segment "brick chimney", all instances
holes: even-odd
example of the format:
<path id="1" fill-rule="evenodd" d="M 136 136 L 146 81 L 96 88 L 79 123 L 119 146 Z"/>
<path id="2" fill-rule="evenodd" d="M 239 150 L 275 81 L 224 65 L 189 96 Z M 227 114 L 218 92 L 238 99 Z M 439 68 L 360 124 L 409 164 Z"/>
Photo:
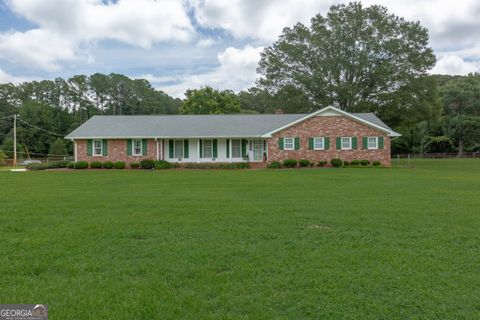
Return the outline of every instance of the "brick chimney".
<path id="1" fill-rule="evenodd" d="M 284 114 L 283 110 L 280 108 L 275 110 L 275 114 Z"/>

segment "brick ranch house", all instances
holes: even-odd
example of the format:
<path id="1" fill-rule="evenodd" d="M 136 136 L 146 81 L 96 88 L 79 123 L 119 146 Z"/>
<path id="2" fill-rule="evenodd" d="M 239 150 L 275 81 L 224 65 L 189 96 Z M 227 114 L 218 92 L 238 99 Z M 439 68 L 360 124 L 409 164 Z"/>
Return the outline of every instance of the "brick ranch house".
<path id="1" fill-rule="evenodd" d="M 338 158 L 348 161 L 366 159 L 370 161 L 379 160 L 383 166 L 390 166 L 390 149 L 391 139 L 400 136 L 372 113 L 348 113 L 333 107 L 326 107 L 310 114 L 270 114 L 248 115 L 157 115 L 135 116 L 94 116 L 65 137 L 74 141 L 74 161 L 113 161 L 138 162 L 143 159 L 166 160 L 170 162 L 189 163 L 214 162 L 218 163 L 241 162 L 249 162 L 255 166 L 262 166 L 274 161 L 282 161 L 289 158 L 316 161 Z"/>

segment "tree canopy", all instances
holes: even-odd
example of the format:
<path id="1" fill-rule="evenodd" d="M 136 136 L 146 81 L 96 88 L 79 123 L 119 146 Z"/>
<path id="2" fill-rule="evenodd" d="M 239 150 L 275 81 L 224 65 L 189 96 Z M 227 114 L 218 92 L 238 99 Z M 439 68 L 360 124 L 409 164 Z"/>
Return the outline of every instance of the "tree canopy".
<path id="1" fill-rule="evenodd" d="M 263 76 L 259 81 L 259 85 L 274 94 L 290 86 L 303 93 L 314 110 L 329 104 L 350 112 L 374 111 L 381 115 L 388 114 L 387 109 L 401 110 L 420 105 L 430 98 L 421 93 L 431 80 L 426 73 L 435 63 L 435 57 L 428 45 L 428 31 L 417 22 L 410 22 L 389 13 L 385 7 L 376 6 L 364 7 L 360 2 L 332 6 L 325 17 L 319 14 L 312 19 L 309 27 L 299 23 L 291 28 L 285 28 L 279 39 L 272 45 L 262 52 L 258 72 Z"/>

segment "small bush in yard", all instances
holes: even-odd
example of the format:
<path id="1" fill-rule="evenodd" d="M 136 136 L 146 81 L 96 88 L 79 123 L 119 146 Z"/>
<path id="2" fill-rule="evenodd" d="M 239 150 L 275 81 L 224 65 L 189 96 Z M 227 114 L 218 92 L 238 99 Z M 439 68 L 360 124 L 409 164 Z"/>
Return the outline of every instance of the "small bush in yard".
<path id="1" fill-rule="evenodd" d="M 131 162 L 129 165 L 130 168 L 134 169 L 138 169 L 140 166 L 141 165 L 137 162 Z"/>
<path id="2" fill-rule="evenodd" d="M 113 162 L 109 161 L 107 161 L 103 163 L 103 168 L 108 169 L 112 169 L 114 166 Z"/>
<path id="3" fill-rule="evenodd" d="M 292 159 L 287 159 L 283 161 L 283 166 L 288 167 L 286 168 L 291 168 L 296 167 L 298 162 L 296 161 L 298 160 Z"/>
<path id="4" fill-rule="evenodd" d="M 326 165 L 327 163 L 328 162 L 324 160 L 320 160 L 317 165 L 320 167 L 322 167 Z"/>
<path id="5" fill-rule="evenodd" d="M 366 166 L 370 164 L 369 160 L 360 160 L 360 164 L 363 166 Z"/>
<path id="6" fill-rule="evenodd" d="M 75 164 L 75 162 L 71 161 L 73 162 L 68 162 L 68 163 L 66 167 L 70 169 L 73 169 Z"/>
<path id="7" fill-rule="evenodd" d="M 298 162 L 299 166 L 302 167 L 306 167 L 310 165 L 310 161 L 306 159 L 300 159 Z"/>
<path id="8" fill-rule="evenodd" d="M 61 160 L 57 162 L 58 166 L 58 168 L 67 168 L 67 166 L 69 163 L 69 161 L 67 160 Z"/>
<path id="9" fill-rule="evenodd" d="M 143 169 L 151 169 L 155 168 L 155 161 L 151 159 L 145 159 L 140 162 L 140 167 Z"/>
<path id="10" fill-rule="evenodd" d="M 87 169 L 88 167 L 88 162 L 84 161 L 79 161 L 74 163 L 74 169 Z"/>
<path id="11" fill-rule="evenodd" d="M 372 164 L 374 166 L 380 166 L 381 164 L 381 162 L 377 160 L 375 161 L 373 161 Z"/>
<path id="12" fill-rule="evenodd" d="M 360 161 L 358 160 L 352 160 L 350 164 L 353 166 L 357 166 L 360 165 Z"/>
<path id="13" fill-rule="evenodd" d="M 28 170 L 35 171 L 44 170 L 48 168 L 48 165 L 46 165 L 42 163 L 33 163 L 26 166 L 27 171 Z"/>
<path id="14" fill-rule="evenodd" d="M 124 161 L 118 161 L 114 163 L 114 168 L 117 169 L 124 169 L 126 165 Z"/>
<path id="15" fill-rule="evenodd" d="M 90 163 L 90 168 L 94 169 L 98 169 L 102 168 L 102 163 L 99 161 L 94 161 Z"/>
<path id="16" fill-rule="evenodd" d="M 169 169 L 172 167 L 170 163 L 168 161 L 162 160 L 160 160 L 155 162 L 155 168 L 156 170 Z"/>
<path id="17" fill-rule="evenodd" d="M 331 165 L 335 167 L 341 167 L 343 163 L 343 161 L 341 159 L 335 158 L 331 160 Z"/>
<path id="18" fill-rule="evenodd" d="M 343 166 L 348 167 L 346 166 L 350 166 L 350 162 L 348 161 L 343 161 Z"/>
<path id="19" fill-rule="evenodd" d="M 273 162 L 270 163 L 270 165 L 269 163 L 267 167 L 273 169 L 278 169 L 282 167 L 281 163 L 276 161 Z"/>

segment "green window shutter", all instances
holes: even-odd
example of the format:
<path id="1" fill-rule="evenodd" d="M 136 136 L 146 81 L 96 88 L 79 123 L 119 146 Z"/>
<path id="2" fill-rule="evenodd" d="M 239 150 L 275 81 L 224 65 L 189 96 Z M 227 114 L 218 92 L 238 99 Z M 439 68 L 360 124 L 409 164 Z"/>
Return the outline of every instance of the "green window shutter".
<path id="1" fill-rule="evenodd" d="M 148 149 L 147 151 L 148 146 L 147 139 L 142 139 L 142 155 L 145 156 L 147 155 L 147 153 Z"/>
<path id="2" fill-rule="evenodd" d="M 384 149 L 384 137 L 378 137 L 378 145 L 379 149 Z"/>
<path id="3" fill-rule="evenodd" d="M 363 147 L 363 149 L 368 149 L 368 137 L 363 137 L 362 141 Z"/>
<path id="4" fill-rule="evenodd" d="M 336 148 L 337 150 L 341 150 L 341 137 L 336 137 Z"/>
<path id="5" fill-rule="evenodd" d="M 300 139 L 299 137 L 295 137 L 294 140 L 294 148 L 295 150 L 299 150 L 300 148 Z"/>
<path id="6" fill-rule="evenodd" d="M 103 139 L 102 142 L 102 150 L 103 156 L 108 156 L 108 141 L 105 139 Z"/>
<path id="7" fill-rule="evenodd" d="M 92 156 L 93 152 L 93 144 L 91 139 L 87 140 L 87 154 L 88 156 Z"/>
<path id="8" fill-rule="evenodd" d="M 200 138 L 199 140 L 199 149 L 200 153 L 199 157 L 202 158 L 203 158 L 203 142 Z"/>
<path id="9" fill-rule="evenodd" d="M 311 136 L 308 140 L 308 148 L 309 150 L 313 150 L 314 148 L 314 138 L 311 138 Z"/>
<path id="10" fill-rule="evenodd" d="M 131 156 L 132 154 L 132 141 L 133 140 L 129 139 L 127 141 L 127 155 Z"/>
<path id="11" fill-rule="evenodd" d="M 174 140 L 169 140 L 169 157 L 171 160 L 174 156 Z"/>
<path id="12" fill-rule="evenodd" d="M 246 157 L 247 155 L 246 147 L 247 143 L 247 140 L 243 139 L 242 140 L 242 157 Z"/>
<path id="13" fill-rule="evenodd" d="M 282 137 L 278 139 L 279 143 L 279 150 L 284 150 L 284 138 Z"/>
<path id="14" fill-rule="evenodd" d="M 327 150 L 328 150 L 330 145 L 329 141 L 329 137 L 324 137 L 324 149 Z"/>
<path id="15" fill-rule="evenodd" d="M 357 137 L 352 137 L 352 149 L 357 149 Z"/>
<path id="16" fill-rule="evenodd" d="M 186 139 L 184 141 L 184 158 L 189 158 L 189 141 L 190 140 Z"/>
<path id="17" fill-rule="evenodd" d="M 217 150 L 217 139 L 213 139 L 212 144 L 213 154 L 213 158 L 217 158 L 218 157 Z"/>
<path id="18" fill-rule="evenodd" d="M 230 140 L 228 139 L 226 139 L 226 157 L 229 158 L 230 158 Z"/>

